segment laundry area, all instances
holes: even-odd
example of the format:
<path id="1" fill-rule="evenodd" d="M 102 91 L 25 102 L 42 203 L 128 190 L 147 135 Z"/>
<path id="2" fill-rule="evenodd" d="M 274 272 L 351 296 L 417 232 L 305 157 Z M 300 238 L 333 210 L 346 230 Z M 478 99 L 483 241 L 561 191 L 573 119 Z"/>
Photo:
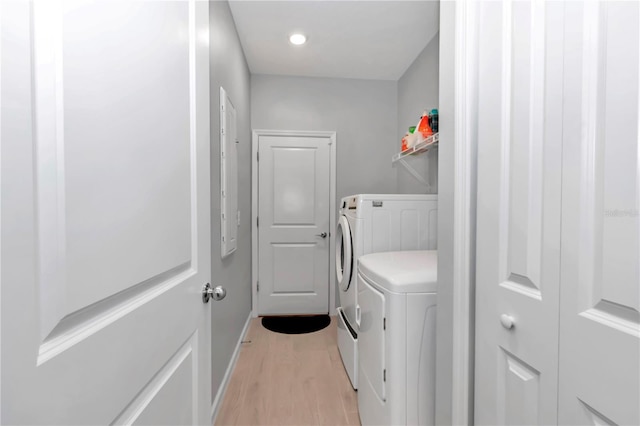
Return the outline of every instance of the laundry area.
<path id="1" fill-rule="evenodd" d="M 435 423 L 435 330 L 437 278 L 439 26 L 439 2 L 329 2 L 257 3 L 229 2 L 229 6 L 251 74 L 252 311 L 260 320 L 252 320 L 248 335 L 271 337 L 268 347 L 247 337 L 240 347 L 236 369 L 232 372 L 217 424 L 361 424 L 422 424 Z M 365 255 L 383 252 L 394 257 L 374 259 L 369 272 L 363 272 Z M 304 330 L 304 324 L 324 318 L 327 323 Z M 286 379 L 269 375 L 284 370 L 296 375 Z M 291 29 L 288 42 L 283 37 L 283 28 Z M 246 373 L 259 364 L 262 373 Z M 307 353 L 309 342 L 316 351 Z"/>
<path id="2" fill-rule="evenodd" d="M 439 2 L 297 2 L 293 4 L 248 4 L 232 1 L 230 7 L 251 72 L 253 277 L 253 312 L 263 320 L 251 326 L 275 330 L 267 324 L 274 317 L 295 327 L 311 318 L 331 315 L 331 339 L 314 364 L 332 369 L 308 370 L 284 361 L 279 367 L 299 372 L 300 379 L 248 381 L 236 369 L 228 385 L 253 398 L 226 395 L 221 412 L 243 400 L 242 406 L 254 412 L 268 424 L 360 424 L 435 424 L 435 341 L 437 274 L 439 25 Z M 304 360 L 306 354 L 295 350 L 303 341 L 324 340 L 325 330 L 308 334 L 291 334 L 278 340 Z M 263 368 L 277 370 L 279 366 L 271 357 L 274 345 L 255 354 Z M 237 365 L 246 362 L 245 353 L 256 352 L 253 342 L 242 344 Z M 282 41 L 282 27 L 295 31 L 288 45 Z M 317 394 L 316 403 L 309 406 L 292 395 L 302 398 Z M 243 411 L 237 411 L 233 424 L 243 424 Z M 365 255 L 387 252 L 367 263 Z M 351 388 L 343 390 L 345 372 Z M 217 420 L 221 425 L 233 418 L 224 416 Z M 303 371 L 316 371 L 308 381 Z M 309 40 L 296 46 L 294 37 Z M 338 416 L 329 421 L 326 416 L 328 411 Z M 322 403 L 335 402 L 329 410 Z M 306 422 L 295 416 L 310 416 Z"/>
<path id="3" fill-rule="evenodd" d="M 0 13 L 0 424 L 23 425 L 640 425 L 640 2 L 591 1 L 435 0 L 1 0 Z"/>

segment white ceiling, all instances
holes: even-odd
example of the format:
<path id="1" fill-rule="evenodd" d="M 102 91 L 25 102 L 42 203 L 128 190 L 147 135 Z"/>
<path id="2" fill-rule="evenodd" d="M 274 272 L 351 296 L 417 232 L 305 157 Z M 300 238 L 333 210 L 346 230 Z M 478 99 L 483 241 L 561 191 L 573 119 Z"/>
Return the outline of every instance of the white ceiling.
<path id="1" fill-rule="evenodd" d="M 265 1 L 231 0 L 229 3 L 251 72 L 255 74 L 265 74 L 389 80 L 398 80 L 439 29 L 439 2 L 422 0 L 404 1 L 345 1 L 329 0 Z M 308 38 L 306 45 L 296 46 L 289 44 L 288 37 L 295 32 L 303 32 Z"/>

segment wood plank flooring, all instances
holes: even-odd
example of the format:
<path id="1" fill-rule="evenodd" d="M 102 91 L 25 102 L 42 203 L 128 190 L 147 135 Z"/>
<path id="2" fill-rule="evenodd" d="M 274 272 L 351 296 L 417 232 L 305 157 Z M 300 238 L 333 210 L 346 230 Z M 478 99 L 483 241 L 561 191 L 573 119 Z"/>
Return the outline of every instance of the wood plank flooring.
<path id="1" fill-rule="evenodd" d="M 275 333 L 262 327 L 260 318 L 253 319 L 245 339 L 248 343 L 243 343 L 236 366 L 229 383 L 223 402 L 216 420 L 217 425 L 360 425 L 356 393 L 352 388 L 341 361 L 336 342 L 336 318 L 332 316 L 332 323 L 326 328 L 318 332 L 300 335 L 290 335 Z"/>

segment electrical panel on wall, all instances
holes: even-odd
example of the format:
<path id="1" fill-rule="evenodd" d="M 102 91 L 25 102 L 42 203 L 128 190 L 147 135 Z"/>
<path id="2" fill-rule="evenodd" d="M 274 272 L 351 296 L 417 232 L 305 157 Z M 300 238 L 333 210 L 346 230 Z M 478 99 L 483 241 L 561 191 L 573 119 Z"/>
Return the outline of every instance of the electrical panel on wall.
<path id="1" fill-rule="evenodd" d="M 240 215 L 238 208 L 238 164 L 237 147 L 238 143 L 237 134 L 237 116 L 235 108 L 224 88 L 220 87 L 220 137 L 221 203 L 221 258 L 227 257 L 237 249 L 237 238 Z"/>

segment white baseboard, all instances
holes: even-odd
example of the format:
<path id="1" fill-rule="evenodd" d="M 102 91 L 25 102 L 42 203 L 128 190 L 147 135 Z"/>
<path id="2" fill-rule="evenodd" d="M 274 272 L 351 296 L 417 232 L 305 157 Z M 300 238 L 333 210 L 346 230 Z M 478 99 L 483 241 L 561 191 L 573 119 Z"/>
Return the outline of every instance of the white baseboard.
<path id="1" fill-rule="evenodd" d="M 236 346 L 226 371 L 211 408 L 211 424 L 214 424 L 225 395 L 229 382 L 237 361 L 240 351 L 242 342 L 244 339 L 248 330 L 253 314 L 250 312 Z"/>

